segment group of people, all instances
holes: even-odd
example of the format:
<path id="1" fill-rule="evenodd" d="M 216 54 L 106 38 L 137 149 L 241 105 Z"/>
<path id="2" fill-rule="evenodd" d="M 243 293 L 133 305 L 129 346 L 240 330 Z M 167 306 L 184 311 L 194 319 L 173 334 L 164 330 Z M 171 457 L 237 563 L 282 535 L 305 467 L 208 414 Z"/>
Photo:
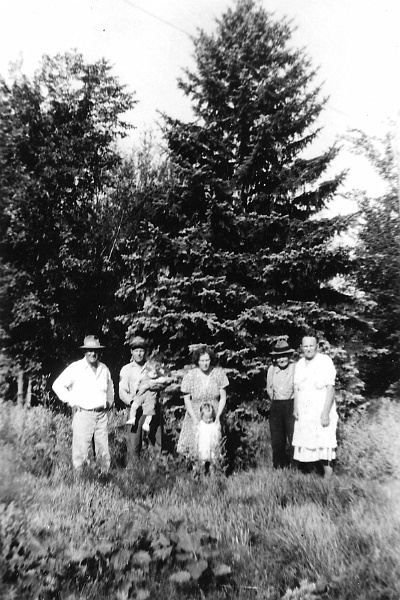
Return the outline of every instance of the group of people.
<path id="1" fill-rule="evenodd" d="M 283 337 L 278 339 L 271 354 L 273 363 L 267 371 L 266 390 L 271 402 L 269 417 L 274 468 L 287 467 L 295 460 L 301 463 L 322 463 L 326 477 L 332 473 L 332 462 L 335 457 L 337 416 L 334 399 L 335 367 L 329 357 L 318 352 L 317 340 L 313 337 L 304 337 L 302 341 L 302 358 L 295 364 L 292 359 L 294 352 Z M 114 388 L 109 368 L 99 360 L 104 347 L 96 336 L 86 336 L 82 347 L 84 358 L 69 365 L 53 383 L 53 389 L 59 399 L 73 407 L 73 423 L 72 460 L 75 471 L 79 473 L 88 461 L 91 446 L 94 439 L 96 457 L 102 471 L 108 472 L 111 460 L 108 443 L 107 410 L 114 404 Z M 198 459 L 205 465 L 212 465 L 217 461 L 221 450 L 221 418 L 226 406 L 228 379 L 224 370 L 218 366 L 213 350 L 207 346 L 199 346 L 193 355 L 193 368 L 186 372 L 181 383 L 185 412 L 176 451 L 183 456 Z M 146 358 L 147 341 L 138 335 L 131 342 L 131 361 L 121 368 L 119 382 L 119 397 L 129 410 L 127 425 L 127 468 L 131 467 L 139 459 L 145 432 L 151 445 L 162 451 L 163 426 L 160 393 L 174 380 L 164 372 L 162 362 L 157 356 Z"/>

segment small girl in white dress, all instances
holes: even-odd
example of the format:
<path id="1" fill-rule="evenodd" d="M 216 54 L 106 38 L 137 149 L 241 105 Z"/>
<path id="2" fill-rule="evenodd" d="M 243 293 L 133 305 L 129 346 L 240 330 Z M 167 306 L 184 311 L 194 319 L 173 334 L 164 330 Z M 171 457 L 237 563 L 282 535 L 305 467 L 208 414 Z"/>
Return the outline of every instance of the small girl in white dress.
<path id="1" fill-rule="evenodd" d="M 216 422 L 215 417 L 215 409 L 211 403 L 203 403 L 200 408 L 200 421 L 198 425 L 197 440 L 198 458 L 207 466 L 214 464 L 220 455 L 221 431 L 219 422 Z"/>

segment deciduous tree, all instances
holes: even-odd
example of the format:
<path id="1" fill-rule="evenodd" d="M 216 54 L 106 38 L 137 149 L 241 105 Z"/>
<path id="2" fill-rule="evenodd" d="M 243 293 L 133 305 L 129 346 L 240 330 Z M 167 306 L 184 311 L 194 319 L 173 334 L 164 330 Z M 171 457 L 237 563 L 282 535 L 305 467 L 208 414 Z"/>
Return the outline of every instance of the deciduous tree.
<path id="1" fill-rule="evenodd" d="M 114 233 L 114 223 L 119 207 L 109 201 L 107 193 L 114 171 L 121 161 L 115 143 L 126 134 L 129 127 L 123 116 L 136 102 L 111 72 L 111 66 L 104 59 L 92 64 L 86 63 L 80 54 L 70 53 L 52 58 L 46 55 L 32 80 L 15 72 L 11 82 L 1 79 L 0 118 L 2 227 L 1 251 L 4 262 L 3 276 L 8 275 L 6 284 L 8 303 L 3 312 L 2 319 L 8 352 L 25 368 L 49 373 L 58 357 L 69 356 L 85 332 L 100 332 L 112 312 L 116 281 L 110 262 Z"/>
<path id="2" fill-rule="evenodd" d="M 355 250 L 357 260 L 356 283 L 361 291 L 365 293 L 366 316 L 372 320 L 374 329 L 365 341 L 360 353 L 362 375 L 367 385 L 366 390 L 368 394 L 382 394 L 392 385 L 399 382 L 400 350 L 400 224 L 398 186 L 398 165 L 394 149 L 395 145 L 393 130 L 388 132 L 382 139 L 369 136 L 359 130 L 353 130 L 348 138 L 355 153 L 366 157 L 384 183 L 386 192 L 375 199 L 362 190 L 351 192 L 350 196 L 358 200 L 360 212 L 360 220 L 358 228 L 358 241 Z"/>

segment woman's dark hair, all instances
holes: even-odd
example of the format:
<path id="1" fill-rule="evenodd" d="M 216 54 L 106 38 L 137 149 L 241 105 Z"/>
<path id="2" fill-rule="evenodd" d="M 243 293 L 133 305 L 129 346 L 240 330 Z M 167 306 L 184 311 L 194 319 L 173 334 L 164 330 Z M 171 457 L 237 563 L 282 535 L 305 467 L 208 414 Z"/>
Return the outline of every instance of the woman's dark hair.
<path id="1" fill-rule="evenodd" d="M 215 353 L 212 348 L 206 345 L 202 345 L 192 352 L 192 360 L 193 364 L 198 365 L 199 360 L 202 355 L 207 354 L 208 354 L 210 358 L 210 362 L 211 366 L 215 366 L 217 363 L 217 358 Z"/>

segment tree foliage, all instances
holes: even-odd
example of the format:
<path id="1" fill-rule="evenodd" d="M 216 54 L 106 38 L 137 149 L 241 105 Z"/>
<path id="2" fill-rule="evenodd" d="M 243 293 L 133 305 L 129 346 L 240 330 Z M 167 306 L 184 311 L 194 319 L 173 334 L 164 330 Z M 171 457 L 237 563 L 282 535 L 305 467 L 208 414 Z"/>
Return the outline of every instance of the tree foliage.
<path id="1" fill-rule="evenodd" d="M 356 283 L 366 296 L 366 315 L 373 321 L 374 331 L 368 338 L 362 354 L 362 374 L 367 384 L 367 392 L 371 394 L 382 394 L 394 383 L 399 381 L 400 339 L 400 307 L 399 303 L 400 293 L 400 226 L 398 180 L 399 175 L 394 148 L 394 133 L 390 130 L 383 139 L 373 138 L 358 130 L 353 130 L 348 138 L 355 152 L 366 157 L 385 184 L 386 190 L 382 196 L 375 198 L 368 197 L 365 192 L 359 191 L 353 192 L 352 196 L 358 200 L 360 213 L 360 222 L 358 232 L 358 241 L 355 250 L 357 260 Z"/>
<path id="2" fill-rule="evenodd" d="M 336 235 L 348 228 L 349 218 L 322 219 L 320 212 L 338 191 L 343 174 L 328 179 L 327 170 L 338 150 L 334 147 L 315 157 L 311 146 L 319 134 L 318 119 L 325 102 L 314 82 L 315 71 L 305 53 L 291 46 L 291 29 L 287 21 L 277 21 L 254 0 L 240 0 L 220 18 L 212 35 L 201 32 L 194 41 L 196 70 L 186 72 L 179 85 L 192 102 L 195 118 L 188 124 L 165 116 L 166 156 L 159 153 L 148 136 L 133 155 L 123 161 L 115 143 L 129 130 L 123 115 L 136 104 L 113 75 L 106 60 L 87 65 L 80 54 L 46 57 L 32 81 L 17 74 L 10 84 L 2 80 L 0 105 L 2 269 L 1 275 L 6 295 L 1 320 L 8 352 L 22 367 L 47 373 L 54 371 L 55 359 L 70 357 L 84 333 L 104 332 L 114 350 L 108 363 L 117 370 L 122 365 L 122 338 L 144 333 L 176 369 L 188 362 L 190 350 L 200 343 L 213 344 L 233 383 L 231 395 L 240 401 L 252 397 L 263 383 L 262 375 L 272 339 L 284 332 L 295 346 L 306 332 L 321 333 L 334 347 L 331 352 L 339 358 L 341 387 L 354 390 L 355 367 L 341 346 L 360 324 L 350 296 L 333 285 L 333 277 L 348 273 L 352 267 L 347 248 L 334 242 Z"/>
<path id="3" fill-rule="evenodd" d="M 11 354 L 26 368 L 50 370 L 56 356 L 69 353 L 86 331 L 97 331 L 104 325 L 113 303 L 115 277 L 109 261 L 113 240 L 113 221 L 118 208 L 107 199 L 107 189 L 121 160 L 115 146 L 118 139 L 126 135 L 129 126 L 123 119 L 124 113 L 134 107 L 134 99 L 111 73 L 111 66 L 104 60 L 91 64 L 85 63 L 81 54 L 73 53 L 52 58 L 45 56 L 39 69 L 31 80 L 16 72 L 11 83 L 1 80 L 0 118 L 2 229 L 1 251 L 4 262 L 2 272 L 6 282 L 8 302 L 4 308 L 2 318 L 5 328 L 5 342 Z"/>
<path id="4" fill-rule="evenodd" d="M 332 277 L 350 270 L 350 260 L 345 248 L 331 243 L 335 234 L 348 227 L 348 218 L 327 219 L 317 218 L 319 212 L 334 195 L 342 179 L 341 174 L 331 179 L 322 179 L 336 152 L 334 147 L 321 155 L 307 158 L 305 153 L 318 134 L 317 120 L 325 100 L 319 100 L 320 89 L 313 87 L 314 71 L 303 51 L 291 49 L 291 28 L 285 21 L 276 21 L 253 0 L 241 0 L 218 21 L 215 35 L 200 34 L 194 42 L 196 70 L 187 72 L 178 85 L 191 100 L 196 119 L 188 124 L 165 116 L 165 137 L 169 148 L 170 164 L 168 176 L 157 190 L 153 189 L 142 226 L 152 234 L 135 240 L 135 252 L 125 256 L 131 275 L 123 281 L 119 293 L 129 309 L 121 319 L 129 326 L 127 339 L 139 332 L 147 334 L 172 360 L 181 362 L 188 359 L 188 349 L 199 343 L 210 343 L 215 346 L 241 397 L 250 396 L 265 361 L 271 338 L 284 332 L 296 343 L 309 328 L 322 332 L 333 342 L 339 343 L 358 319 L 344 309 L 350 299 L 331 286 Z"/>

